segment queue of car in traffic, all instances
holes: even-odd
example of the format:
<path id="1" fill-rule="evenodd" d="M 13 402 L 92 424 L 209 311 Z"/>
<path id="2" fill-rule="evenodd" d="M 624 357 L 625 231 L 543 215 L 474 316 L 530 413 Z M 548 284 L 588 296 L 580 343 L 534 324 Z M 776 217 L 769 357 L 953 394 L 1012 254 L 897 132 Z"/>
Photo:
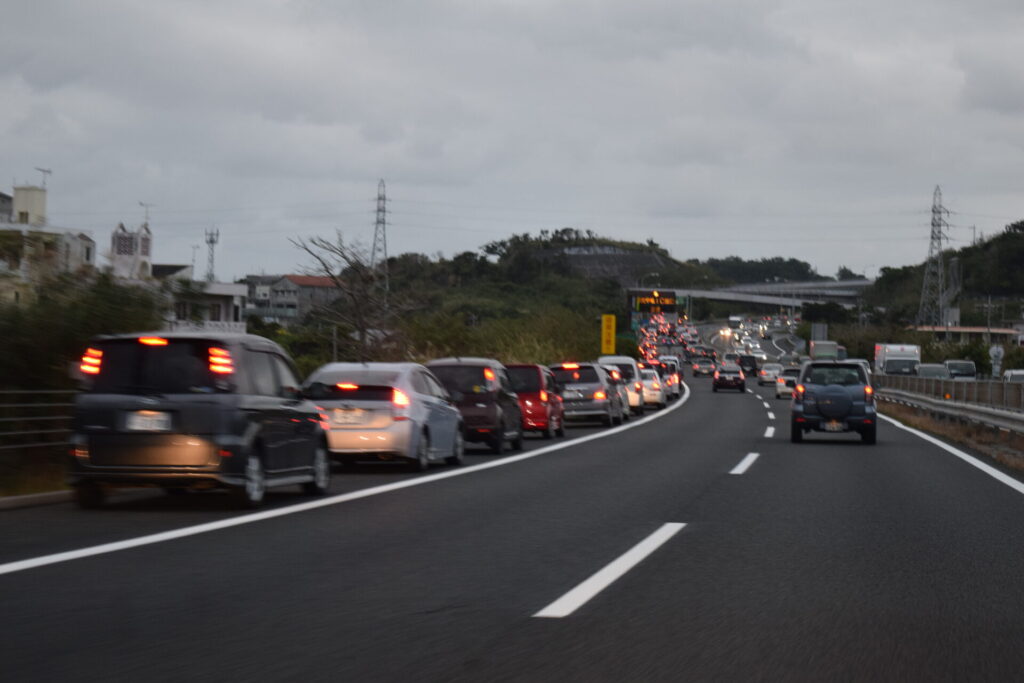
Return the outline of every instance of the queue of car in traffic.
<path id="1" fill-rule="evenodd" d="M 82 391 L 76 396 L 69 479 L 80 507 L 101 507 L 110 487 L 156 486 L 173 495 L 196 489 L 227 488 L 242 507 L 260 506 L 269 487 L 299 484 L 312 496 L 328 491 L 333 463 L 348 467 L 360 462 L 398 462 L 417 472 L 440 462 L 455 467 L 463 463 L 466 444 L 480 444 L 495 454 L 522 449 L 527 433 L 546 439 L 564 436 L 567 423 L 584 422 L 617 425 L 650 409 L 661 409 L 682 394 L 678 360 L 670 357 L 649 364 L 627 356 L 603 356 L 594 361 L 554 364 L 505 364 L 491 358 L 451 357 L 420 363 L 345 362 L 324 364 L 301 383 L 292 360 L 280 345 L 256 335 L 164 332 L 102 336 L 93 340 L 81 359 Z"/>

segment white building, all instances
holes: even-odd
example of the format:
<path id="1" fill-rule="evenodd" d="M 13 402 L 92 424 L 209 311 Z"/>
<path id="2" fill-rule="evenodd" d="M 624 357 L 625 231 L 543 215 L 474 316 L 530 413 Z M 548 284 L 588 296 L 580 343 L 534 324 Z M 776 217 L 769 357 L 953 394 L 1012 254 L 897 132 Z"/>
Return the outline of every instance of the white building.
<path id="1" fill-rule="evenodd" d="M 144 223 L 135 231 L 128 230 L 121 222 L 113 232 L 111 238 L 110 258 L 112 274 L 117 278 L 144 280 L 152 277 L 152 235 L 148 223 Z"/>

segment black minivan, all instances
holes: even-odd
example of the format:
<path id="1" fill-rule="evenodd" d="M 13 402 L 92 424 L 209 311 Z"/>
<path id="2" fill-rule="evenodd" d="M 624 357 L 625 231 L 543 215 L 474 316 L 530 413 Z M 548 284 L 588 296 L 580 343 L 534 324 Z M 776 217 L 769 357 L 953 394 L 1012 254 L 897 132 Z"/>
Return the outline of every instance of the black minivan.
<path id="1" fill-rule="evenodd" d="M 312 496 L 329 490 L 330 468 L 321 416 L 316 405 L 302 396 L 294 365 L 282 348 L 270 340 L 255 335 L 196 332 L 157 332 L 103 336 L 92 339 L 81 360 L 82 391 L 75 398 L 69 480 L 80 506 L 91 509 L 103 505 L 106 487 L 158 486 L 173 494 L 190 489 L 227 487 L 242 506 L 255 507 L 262 503 L 266 487 L 299 484 Z"/>

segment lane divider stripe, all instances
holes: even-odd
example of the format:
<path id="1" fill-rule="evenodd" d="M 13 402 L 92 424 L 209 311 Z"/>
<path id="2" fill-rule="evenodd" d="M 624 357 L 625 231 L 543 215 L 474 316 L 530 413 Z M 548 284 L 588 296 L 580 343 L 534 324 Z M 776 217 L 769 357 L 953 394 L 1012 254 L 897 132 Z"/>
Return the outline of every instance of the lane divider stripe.
<path id="1" fill-rule="evenodd" d="M 549 605 L 532 616 L 540 618 L 562 618 L 570 615 L 585 604 L 643 560 L 685 527 L 686 523 L 666 523 L 635 546 Z"/>
<path id="2" fill-rule="evenodd" d="M 767 426 L 764 436 L 766 438 L 773 438 L 775 431 L 775 427 L 771 426 Z"/>
<path id="3" fill-rule="evenodd" d="M 91 557 L 164 542 L 258 522 L 352 501 L 516 463 L 555 451 L 576 446 L 628 430 L 661 418 L 685 404 L 691 396 L 690 388 L 683 382 L 684 395 L 673 405 L 654 414 L 626 424 L 558 444 L 554 444 L 525 453 L 490 462 L 469 466 L 323 498 L 276 509 L 242 515 L 225 519 L 89 547 L 0 564 L 0 575 Z"/>
<path id="4" fill-rule="evenodd" d="M 744 459 L 731 470 L 728 474 L 737 475 L 741 475 L 745 473 L 759 457 L 759 453 L 753 452 L 747 454 Z"/>

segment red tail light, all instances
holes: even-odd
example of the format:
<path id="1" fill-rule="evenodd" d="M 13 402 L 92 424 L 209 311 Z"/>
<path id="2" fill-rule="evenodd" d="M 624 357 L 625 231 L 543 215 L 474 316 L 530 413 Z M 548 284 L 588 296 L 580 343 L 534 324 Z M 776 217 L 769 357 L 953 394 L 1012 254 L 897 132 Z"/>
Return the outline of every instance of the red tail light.
<path id="1" fill-rule="evenodd" d="M 208 350 L 209 367 L 212 372 L 219 374 L 232 374 L 234 371 L 233 360 L 229 351 L 216 347 L 210 347 Z"/>
<path id="2" fill-rule="evenodd" d="M 739 379 L 743 380 L 745 379 L 745 375 L 742 370 L 739 373 Z"/>
<path id="3" fill-rule="evenodd" d="M 156 346 L 164 346 L 168 345 L 168 340 L 164 338 L 154 337 L 141 337 L 137 340 L 141 343 L 145 345 Z"/>
<path id="4" fill-rule="evenodd" d="M 797 384 L 794 389 L 793 397 L 795 402 L 803 402 L 804 396 L 806 390 L 805 386 L 801 384 Z"/>
<path id="5" fill-rule="evenodd" d="M 635 390 L 637 391 L 641 391 L 642 389 L 642 383 L 640 382 L 636 382 L 635 385 Z"/>
<path id="6" fill-rule="evenodd" d="M 542 403 L 547 403 L 549 399 L 549 395 L 548 394 L 545 390 L 541 390 L 539 398 Z"/>
<path id="7" fill-rule="evenodd" d="M 714 379 L 718 379 L 719 377 L 719 371 L 716 370 L 713 375 Z"/>
<path id="8" fill-rule="evenodd" d="M 692 367 L 694 371 L 698 369 L 698 364 L 694 363 Z"/>
<path id="9" fill-rule="evenodd" d="M 864 390 L 865 398 L 865 403 L 871 405 L 869 404 L 873 404 L 874 399 L 873 398 L 873 387 L 869 386 L 865 386 Z"/>
<path id="10" fill-rule="evenodd" d="M 660 387 L 660 386 L 659 382 L 655 381 L 654 380 L 653 387 L 655 389 L 659 389 Z"/>
<path id="11" fill-rule="evenodd" d="M 101 367 L 103 350 L 88 348 L 82 358 L 80 368 L 82 373 L 93 375 L 99 374 Z"/>
<path id="12" fill-rule="evenodd" d="M 483 372 L 485 379 L 490 380 L 495 380 L 495 374 L 491 368 L 484 368 Z"/>
<path id="13" fill-rule="evenodd" d="M 607 396 L 604 391 L 598 390 L 593 395 L 594 400 L 606 400 Z"/>
<path id="14" fill-rule="evenodd" d="M 408 410 L 411 404 L 409 396 L 399 389 L 394 388 L 392 395 L 392 409 L 394 421 L 409 420 Z"/>

